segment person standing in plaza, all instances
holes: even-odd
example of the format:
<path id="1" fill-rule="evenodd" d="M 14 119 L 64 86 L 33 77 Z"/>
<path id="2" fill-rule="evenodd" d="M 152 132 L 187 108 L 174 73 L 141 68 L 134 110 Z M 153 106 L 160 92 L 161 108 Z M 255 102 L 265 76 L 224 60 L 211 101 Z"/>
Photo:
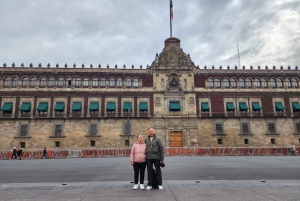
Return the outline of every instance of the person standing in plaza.
<path id="1" fill-rule="evenodd" d="M 136 190 L 138 187 L 138 183 L 139 177 L 140 175 L 140 189 L 144 190 L 145 189 L 144 184 L 144 177 L 146 165 L 146 145 L 145 143 L 142 135 L 138 135 L 137 137 L 137 141 L 133 144 L 130 155 L 130 162 L 133 167 L 134 171 L 134 181 L 135 183 L 133 187 L 133 190 Z"/>
<path id="2" fill-rule="evenodd" d="M 22 149 L 18 149 L 17 152 L 17 158 L 18 156 L 20 161 L 21 160 L 22 154 L 22 152 L 23 154 Z"/>
<path id="3" fill-rule="evenodd" d="M 155 166 L 157 178 L 158 186 L 159 190 L 163 190 L 162 182 L 162 178 L 161 167 L 160 169 L 161 164 L 164 164 L 164 148 L 161 139 L 156 136 L 155 131 L 153 128 L 149 128 L 148 131 L 149 135 L 146 139 L 145 141 L 146 145 L 146 158 L 148 177 L 148 184 L 146 190 L 150 190 L 152 189 L 153 179 L 153 173 L 154 175 L 153 169 L 153 165 Z"/>
<path id="4" fill-rule="evenodd" d="M 43 151 L 43 154 L 41 159 L 43 159 L 45 157 L 47 160 L 47 153 L 46 146 Z"/>
<path id="5" fill-rule="evenodd" d="M 12 158 L 17 159 L 17 152 L 16 147 L 13 147 L 12 156 L 11 154 L 11 159 L 14 159 Z"/>

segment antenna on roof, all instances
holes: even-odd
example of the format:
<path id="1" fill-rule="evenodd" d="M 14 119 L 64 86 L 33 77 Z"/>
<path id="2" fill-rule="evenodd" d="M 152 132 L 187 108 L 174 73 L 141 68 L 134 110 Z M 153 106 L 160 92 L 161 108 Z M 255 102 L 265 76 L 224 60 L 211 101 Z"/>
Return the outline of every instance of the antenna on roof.
<path id="1" fill-rule="evenodd" d="M 240 70 L 240 57 L 239 50 L 238 39 L 237 41 L 237 45 L 238 59 L 238 64 Z"/>

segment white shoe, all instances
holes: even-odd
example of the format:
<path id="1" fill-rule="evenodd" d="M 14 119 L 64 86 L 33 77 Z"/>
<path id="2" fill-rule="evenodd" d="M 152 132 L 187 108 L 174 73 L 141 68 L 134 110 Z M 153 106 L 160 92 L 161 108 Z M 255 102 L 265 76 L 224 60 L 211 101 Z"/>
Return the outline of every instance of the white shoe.
<path id="1" fill-rule="evenodd" d="M 163 190 L 163 186 L 161 185 L 158 186 L 159 190 Z"/>
<path id="2" fill-rule="evenodd" d="M 138 184 L 136 184 L 133 186 L 133 190 L 136 190 L 138 188 Z"/>
<path id="3" fill-rule="evenodd" d="M 140 188 L 141 190 L 145 190 L 145 188 L 143 184 L 140 184 Z"/>
<path id="4" fill-rule="evenodd" d="M 151 190 L 152 188 L 152 186 L 147 186 L 146 190 Z"/>

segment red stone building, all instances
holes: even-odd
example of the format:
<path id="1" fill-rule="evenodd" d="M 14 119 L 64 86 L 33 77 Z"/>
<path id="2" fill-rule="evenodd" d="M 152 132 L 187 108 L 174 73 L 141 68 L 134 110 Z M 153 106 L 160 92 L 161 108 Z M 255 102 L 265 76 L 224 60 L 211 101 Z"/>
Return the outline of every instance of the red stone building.
<path id="1" fill-rule="evenodd" d="M 49 65 L 28 66 L 4 65 L 0 69 L 0 104 L 1 108 L 0 117 L 0 149 L 10 149 L 14 146 L 30 149 L 40 149 L 44 147 L 55 149 L 105 148 L 124 147 L 131 146 L 139 133 L 147 137 L 147 128 L 154 127 L 157 135 L 161 137 L 166 147 L 188 147 L 192 146 L 211 147 L 261 147 L 288 146 L 292 142 L 299 145 L 300 137 L 300 99 L 299 80 L 300 76 L 298 67 L 282 69 L 283 67 L 254 67 L 238 69 L 237 67 L 196 67 L 189 54 L 185 54 L 180 47 L 180 39 L 170 38 L 165 41 L 165 46 L 162 52 L 156 55 L 151 65 L 145 68 L 108 66 L 53 66 Z"/>

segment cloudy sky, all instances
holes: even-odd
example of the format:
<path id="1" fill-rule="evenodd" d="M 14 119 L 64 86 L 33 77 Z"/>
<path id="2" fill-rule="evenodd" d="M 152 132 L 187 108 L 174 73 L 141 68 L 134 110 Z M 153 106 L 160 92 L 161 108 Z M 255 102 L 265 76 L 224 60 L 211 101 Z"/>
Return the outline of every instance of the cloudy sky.
<path id="1" fill-rule="evenodd" d="M 156 53 L 160 53 L 164 46 L 164 40 L 170 37 L 169 0 L 47 0 L 29 0 L 25 1 L 9 0 L 1 0 L 0 5 L 1 10 L 0 21 L 0 66 L 5 62 L 10 66 L 14 61 L 18 67 L 23 62 L 27 67 L 31 63 L 36 66 L 40 63 L 45 66 L 49 63 L 53 66 L 57 63 L 62 66 L 66 63 L 70 66 L 74 64 L 96 65 L 124 66 L 145 66 L 152 63 Z M 181 46 L 184 52 L 189 54 L 196 65 L 203 66 L 233 66 L 238 65 L 237 40 L 239 45 L 240 63 L 248 68 L 251 64 L 255 69 L 259 65 L 263 67 L 266 65 L 271 66 L 300 66 L 300 0 L 173 0 L 173 37 L 181 39 Z"/>

